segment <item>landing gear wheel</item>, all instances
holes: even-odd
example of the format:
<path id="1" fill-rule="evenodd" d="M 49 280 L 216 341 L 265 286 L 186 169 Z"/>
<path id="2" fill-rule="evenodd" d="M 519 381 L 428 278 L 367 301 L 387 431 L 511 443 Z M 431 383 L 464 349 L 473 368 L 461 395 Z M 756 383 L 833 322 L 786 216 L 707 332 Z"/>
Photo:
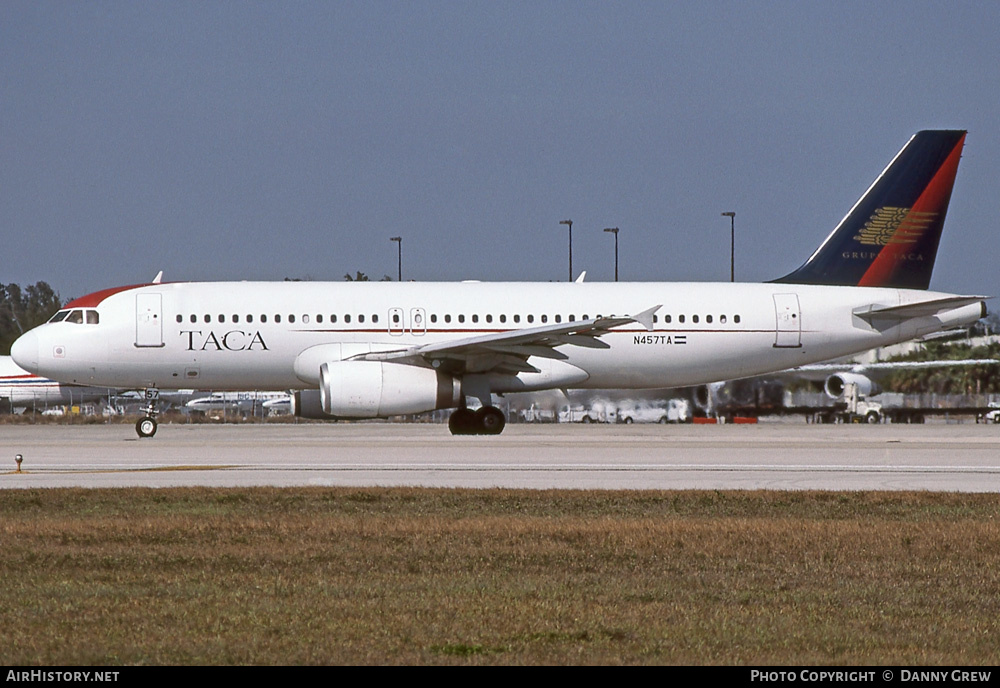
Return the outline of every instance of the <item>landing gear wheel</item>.
<path id="1" fill-rule="evenodd" d="M 466 408 L 459 408 L 450 415 L 448 424 L 450 432 L 454 435 L 462 435 L 475 434 L 476 428 L 476 417 L 474 412 Z"/>
<path id="2" fill-rule="evenodd" d="M 867 424 L 877 424 L 881 421 L 878 413 L 874 411 L 869 411 L 865 417 Z"/>
<path id="3" fill-rule="evenodd" d="M 151 437 L 155 435 L 157 428 L 157 423 L 154 418 L 147 416 L 138 420 L 135 426 L 136 431 L 139 437 Z"/>
<path id="4" fill-rule="evenodd" d="M 503 413 L 500 409 L 491 406 L 480 408 L 475 414 L 475 418 L 478 434 L 496 435 L 501 433 L 505 426 L 506 421 Z"/>

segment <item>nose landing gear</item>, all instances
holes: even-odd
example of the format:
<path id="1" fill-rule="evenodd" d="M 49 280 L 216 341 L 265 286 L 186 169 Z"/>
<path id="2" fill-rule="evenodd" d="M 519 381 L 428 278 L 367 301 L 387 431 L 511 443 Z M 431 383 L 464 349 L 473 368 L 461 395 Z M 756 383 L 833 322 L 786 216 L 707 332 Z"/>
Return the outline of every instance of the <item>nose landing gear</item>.
<path id="1" fill-rule="evenodd" d="M 156 419 L 158 413 L 157 404 L 159 393 L 158 389 L 152 388 L 145 389 L 145 397 L 147 401 L 147 405 L 145 411 L 146 415 L 137 421 L 135 427 L 137 434 L 140 438 L 154 436 L 158 426 Z"/>

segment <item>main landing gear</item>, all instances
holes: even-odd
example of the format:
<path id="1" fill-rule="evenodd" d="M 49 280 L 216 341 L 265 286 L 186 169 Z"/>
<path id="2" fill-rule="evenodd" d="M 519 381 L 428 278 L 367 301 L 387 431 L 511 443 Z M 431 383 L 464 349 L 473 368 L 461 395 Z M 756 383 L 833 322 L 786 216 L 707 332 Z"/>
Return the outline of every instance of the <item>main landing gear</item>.
<path id="1" fill-rule="evenodd" d="M 463 406 L 454 411 L 449 419 L 449 429 L 453 435 L 499 435 L 505 427 L 506 421 L 503 411 L 493 406 L 486 406 L 474 411 Z"/>
<path id="2" fill-rule="evenodd" d="M 154 436 L 158 426 L 156 419 L 158 413 L 157 404 L 159 393 L 157 389 L 150 388 L 145 390 L 145 397 L 147 401 L 147 405 L 145 411 L 146 415 L 137 421 L 135 427 L 137 433 L 140 438 Z"/>

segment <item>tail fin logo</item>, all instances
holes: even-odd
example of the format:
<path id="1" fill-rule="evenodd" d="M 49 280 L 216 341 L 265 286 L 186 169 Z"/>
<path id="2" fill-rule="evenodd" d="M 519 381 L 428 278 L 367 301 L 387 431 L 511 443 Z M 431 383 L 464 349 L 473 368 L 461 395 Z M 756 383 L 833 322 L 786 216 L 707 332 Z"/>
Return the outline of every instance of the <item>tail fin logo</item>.
<path id="1" fill-rule="evenodd" d="M 939 214 L 935 212 L 913 211 L 909 208 L 893 207 L 886 206 L 876 210 L 862 228 L 853 238 L 861 244 L 875 246 L 885 246 L 889 244 L 912 244 L 917 243 L 934 220 Z"/>
<path id="2" fill-rule="evenodd" d="M 775 281 L 780 283 L 928 289 L 966 134 L 965 130 L 925 130 L 916 133 L 899 152 L 811 257 L 795 271 Z"/>

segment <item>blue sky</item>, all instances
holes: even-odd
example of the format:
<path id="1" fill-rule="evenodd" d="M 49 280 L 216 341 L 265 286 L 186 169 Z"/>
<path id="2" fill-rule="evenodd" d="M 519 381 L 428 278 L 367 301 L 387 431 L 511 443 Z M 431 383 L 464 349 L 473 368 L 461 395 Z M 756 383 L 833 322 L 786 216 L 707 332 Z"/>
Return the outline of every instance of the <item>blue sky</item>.
<path id="1" fill-rule="evenodd" d="M 48 281 L 65 299 L 106 287 L 150 280 L 161 269 L 166 280 L 275 279 L 341 280 L 346 272 L 396 276 L 396 236 L 402 236 L 404 280 L 566 280 L 567 232 L 560 220 L 573 219 L 574 269 L 594 281 L 613 279 L 613 238 L 601 229 L 619 226 L 622 280 L 728 280 L 729 210 L 736 211 L 736 279 L 757 282 L 786 274 L 808 257 L 913 133 L 926 127 L 969 130 L 931 287 L 945 291 L 1000 295 L 998 221 L 1000 134 L 1000 2 L 168 2 L 6 2 L 0 4 L 0 283 Z"/>

